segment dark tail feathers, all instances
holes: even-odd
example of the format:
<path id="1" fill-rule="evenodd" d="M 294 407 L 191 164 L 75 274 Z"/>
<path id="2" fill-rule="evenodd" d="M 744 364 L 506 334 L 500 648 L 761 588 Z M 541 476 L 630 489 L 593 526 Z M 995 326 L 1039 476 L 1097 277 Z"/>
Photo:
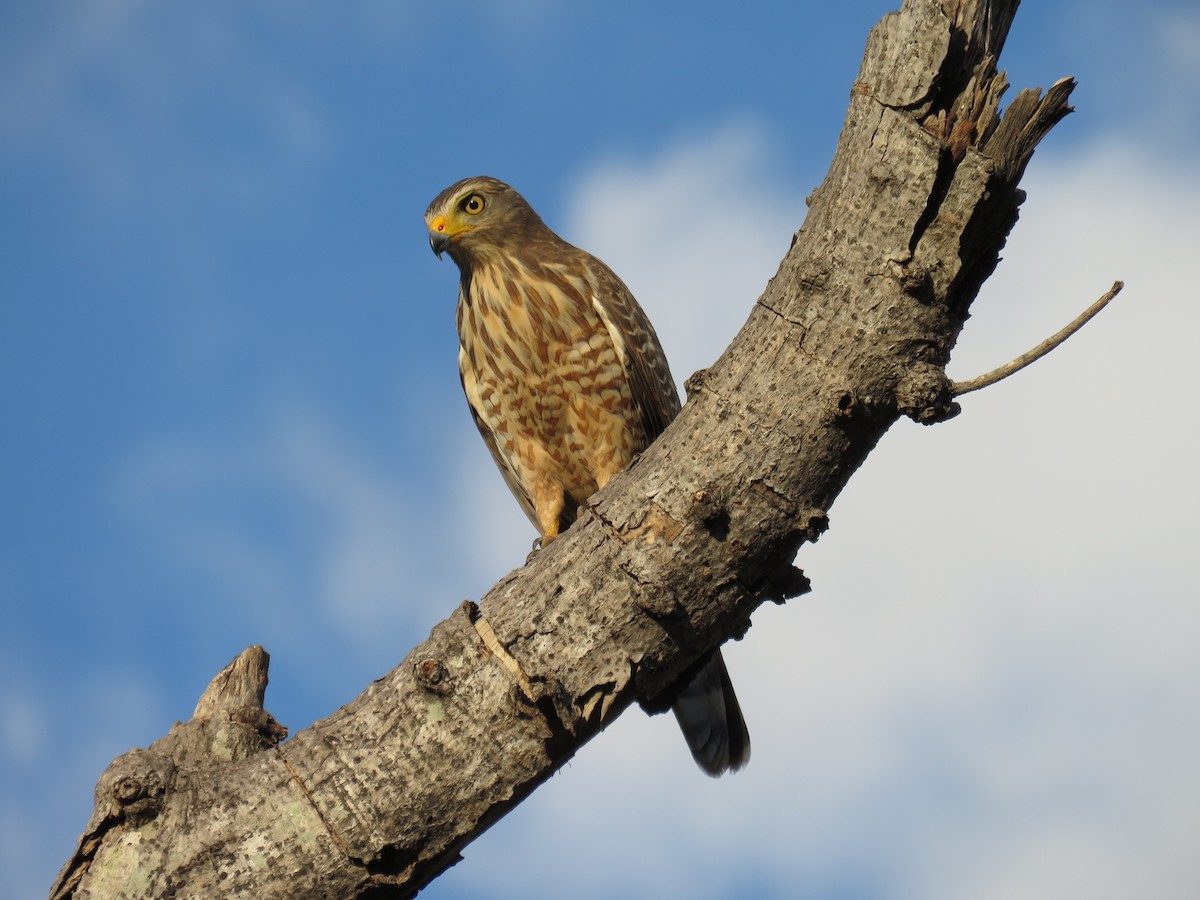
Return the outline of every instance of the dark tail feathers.
<path id="1" fill-rule="evenodd" d="M 695 761 L 709 775 L 714 777 L 742 768 L 750 759 L 750 739 L 744 719 L 721 653 L 718 649 L 711 659 L 675 700 L 673 710 Z"/>

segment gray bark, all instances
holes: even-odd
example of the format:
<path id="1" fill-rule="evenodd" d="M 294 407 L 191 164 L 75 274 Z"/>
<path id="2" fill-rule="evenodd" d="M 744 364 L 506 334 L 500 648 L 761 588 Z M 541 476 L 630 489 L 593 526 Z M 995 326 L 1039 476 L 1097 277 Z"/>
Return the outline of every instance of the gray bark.
<path id="1" fill-rule="evenodd" d="M 580 746 L 634 701 L 656 710 L 668 705 L 672 690 L 719 642 L 747 631 L 752 611 L 765 600 L 781 601 L 808 588 L 792 562 L 799 547 L 826 528 L 826 510 L 886 430 L 901 416 L 932 424 L 958 412 L 944 367 L 981 282 L 992 272 L 1023 197 L 1016 184 L 1039 139 L 1065 114 L 1072 81 L 1018 95 L 1001 116 L 997 106 L 1006 82 L 994 64 L 1015 13 L 1016 0 L 912 0 L 877 24 L 870 37 L 834 160 L 786 257 L 740 333 L 715 365 L 689 380 L 689 402 L 664 435 L 625 473 L 589 502 L 578 523 L 525 567 L 503 578 L 478 605 L 464 603 L 395 669 L 346 706 L 289 740 L 262 708 L 267 654 L 252 647 L 214 681 L 191 719 L 151 746 L 119 757 L 99 780 L 95 814 L 54 888 L 53 897 L 287 897 L 410 896 L 458 858 L 458 851 L 563 765 Z"/>

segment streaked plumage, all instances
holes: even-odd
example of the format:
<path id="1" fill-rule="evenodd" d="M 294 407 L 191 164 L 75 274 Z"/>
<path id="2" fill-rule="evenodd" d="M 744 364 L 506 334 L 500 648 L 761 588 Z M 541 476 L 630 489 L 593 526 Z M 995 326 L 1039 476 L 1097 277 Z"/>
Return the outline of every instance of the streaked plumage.
<path id="1" fill-rule="evenodd" d="M 627 287 L 603 262 L 557 237 L 513 188 L 493 178 L 479 177 L 462 180 L 438 194 L 425 213 L 434 252 L 448 252 L 461 271 L 457 319 L 460 342 L 459 365 L 464 391 L 477 426 L 511 490 L 547 544 L 572 523 L 578 507 L 651 443 L 680 410 L 679 400 L 665 356 L 653 328 Z M 676 701 L 675 711 L 696 761 L 711 775 L 742 767 L 749 757 L 749 737 L 719 651 Z"/>

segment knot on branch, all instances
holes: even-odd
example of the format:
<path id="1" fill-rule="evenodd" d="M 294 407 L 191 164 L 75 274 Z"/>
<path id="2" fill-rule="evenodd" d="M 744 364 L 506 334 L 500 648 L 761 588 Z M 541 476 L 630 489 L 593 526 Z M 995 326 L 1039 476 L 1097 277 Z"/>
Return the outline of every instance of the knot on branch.
<path id="1" fill-rule="evenodd" d="M 684 387 L 686 396 L 689 400 L 707 390 L 707 384 L 709 373 L 708 368 L 703 368 L 695 371 L 685 380 Z"/>
<path id="2" fill-rule="evenodd" d="M 135 749 L 117 758 L 102 775 L 96 787 L 95 798 L 95 814 L 114 822 L 124 822 L 136 827 L 155 818 L 161 809 L 166 795 L 173 788 L 177 768 L 170 758 L 153 750 Z"/>
<path id="3" fill-rule="evenodd" d="M 413 667 L 414 676 L 418 684 L 430 692 L 443 696 L 447 695 L 453 691 L 453 687 L 450 672 L 442 661 L 436 658 L 427 658 L 415 663 Z"/>
<path id="4" fill-rule="evenodd" d="M 858 399 L 852 391 L 838 389 L 830 401 L 830 412 L 834 420 L 851 417 L 859 405 Z"/>
<path id="5" fill-rule="evenodd" d="M 162 810 L 168 796 L 174 790 L 178 769 L 170 757 L 154 750 L 138 748 L 130 751 L 115 759 L 99 778 L 95 788 L 93 813 L 78 842 L 74 853 L 60 871 L 50 892 L 50 900 L 62 900 L 75 896 L 76 889 L 87 874 L 97 853 L 111 832 L 138 827 L 155 819 Z"/>
<path id="6" fill-rule="evenodd" d="M 894 263 L 894 269 L 902 291 L 919 302 L 927 305 L 935 299 L 932 275 L 927 267 L 915 259 L 911 259 L 903 264 Z"/>
<path id="7" fill-rule="evenodd" d="M 960 412 L 960 406 L 954 399 L 954 385 L 940 366 L 925 362 L 917 362 L 907 368 L 898 381 L 895 392 L 895 402 L 900 413 L 921 424 L 935 424 L 952 418 Z"/>
<path id="8" fill-rule="evenodd" d="M 694 508 L 703 528 L 716 540 L 720 542 L 726 541 L 729 535 L 731 520 L 731 515 L 724 502 L 713 496 L 708 490 L 699 490 L 693 496 Z"/>

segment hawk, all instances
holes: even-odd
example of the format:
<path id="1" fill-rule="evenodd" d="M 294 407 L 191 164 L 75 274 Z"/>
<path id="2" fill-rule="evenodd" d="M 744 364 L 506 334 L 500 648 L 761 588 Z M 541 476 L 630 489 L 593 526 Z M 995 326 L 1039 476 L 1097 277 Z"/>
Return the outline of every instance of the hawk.
<path id="1" fill-rule="evenodd" d="M 580 505 L 623 469 L 662 432 L 680 410 L 679 398 L 662 348 L 649 320 L 626 286 L 606 264 L 556 235 L 516 190 L 495 178 L 474 176 L 449 186 L 432 201 L 425 214 L 431 246 L 437 256 L 448 253 L 461 272 L 456 319 L 460 342 L 459 365 L 462 384 L 474 421 L 513 494 L 540 534 L 543 547 L 571 524 Z M 749 734 L 719 649 L 691 683 L 682 690 L 672 707 L 694 758 L 704 771 L 715 776 L 744 766 L 750 755 Z"/>

